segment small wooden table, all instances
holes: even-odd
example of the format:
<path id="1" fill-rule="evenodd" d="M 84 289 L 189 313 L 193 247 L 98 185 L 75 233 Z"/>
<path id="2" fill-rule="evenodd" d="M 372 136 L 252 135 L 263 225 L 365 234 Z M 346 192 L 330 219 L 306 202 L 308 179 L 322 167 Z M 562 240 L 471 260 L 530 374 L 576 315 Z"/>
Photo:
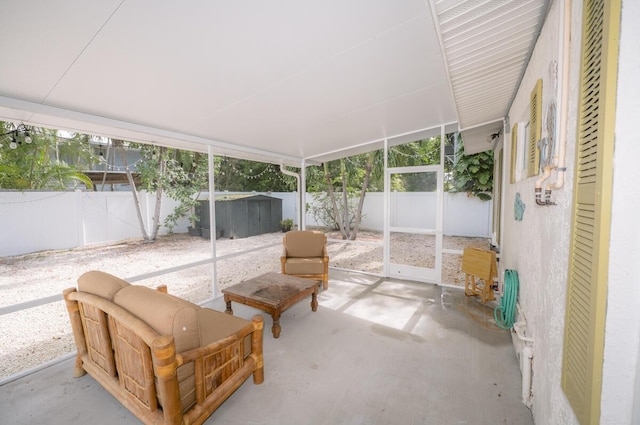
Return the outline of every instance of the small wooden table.
<path id="1" fill-rule="evenodd" d="M 278 338 L 281 332 L 280 319 L 281 313 L 311 294 L 311 308 L 314 313 L 318 305 L 317 298 L 319 281 L 285 275 L 279 273 L 271 272 L 247 280 L 222 290 L 226 304 L 226 313 L 233 314 L 231 305 L 232 301 L 256 308 L 270 314 L 273 320 L 272 331 L 274 338 Z"/>

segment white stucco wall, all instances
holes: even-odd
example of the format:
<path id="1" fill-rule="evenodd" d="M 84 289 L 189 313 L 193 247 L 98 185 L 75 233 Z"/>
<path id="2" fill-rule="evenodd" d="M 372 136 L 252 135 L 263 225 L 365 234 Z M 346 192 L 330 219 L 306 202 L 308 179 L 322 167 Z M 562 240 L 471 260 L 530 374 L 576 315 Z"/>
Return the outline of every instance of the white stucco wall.
<path id="1" fill-rule="evenodd" d="M 601 407 L 601 425 L 640 424 L 640 373 L 637 366 L 640 356 L 640 191 L 638 184 L 640 180 L 640 168 L 638 164 L 640 149 L 637 126 L 640 115 L 640 57 L 638 43 L 640 39 L 640 2 L 636 0 L 625 0 L 623 4 L 621 24 L 615 133 L 614 170 L 610 249 L 609 258 L 608 293 Z"/>
<path id="2" fill-rule="evenodd" d="M 557 206 L 545 207 L 535 205 L 534 191 L 535 177 L 521 180 L 514 184 L 505 183 L 501 269 L 517 269 L 520 279 L 520 302 L 527 318 L 529 335 L 535 338 L 533 376 L 533 413 L 536 424 L 579 424 L 560 386 L 570 230 L 574 175 L 582 11 L 582 1 L 572 1 L 569 113 L 567 119 L 567 177 L 565 187 L 553 194 Z M 637 160 L 640 154 L 636 125 L 640 112 L 640 57 L 636 41 L 640 39 L 640 1 L 623 0 L 615 136 L 614 173 L 606 326 L 600 425 L 640 424 L 640 286 L 637 279 L 640 274 L 640 191 L 637 187 L 640 176 Z M 543 119 L 550 99 L 548 64 L 555 59 L 559 61 L 560 51 L 558 41 L 561 34 L 561 0 L 556 0 L 553 5 L 518 93 L 509 113 L 512 124 L 526 117 L 530 92 L 537 78 L 543 78 Z M 519 192 L 526 207 L 523 222 L 516 222 L 512 216 L 515 194 Z M 509 171 L 510 143 L 508 136 L 505 145 L 505 172 Z"/>
<path id="3" fill-rule="evenodd" d="M 527 332 L 534 340 L 533 381 L 532 385 L 533 399 L 532 413 L 537 424 L 577 425 L 578 421 L 560 386 L 567 279 L 573 181 L 575 150 L 577 86 L 579 67 L 579 48 L 580 38 L 574 35 L 580 33 L 581 6 L 577 5 L 573 10 L 570 80 L 571 98 L 569 104 L 567 151 L 566 160 L 568 169 L 564 188 L 553 193 L 552 199 L 556 202 L 556 206 L 538 206 L 535 201 L 534 190 L 536 177 L 524 178 L 514 184 L 509 184 L 510 137 L 506 138 L 504 148 L 506 182 L 504 186 L 504 204 L 502 242 L 501 278 L 506 268 L 518 270 L 520 282 L 520 303 L 527 320 Z M 562 68 L 560 47 L 562 28 L 561 18 L 563 1 L 555 1 L 551 8 L 519 90 L 512 105 L 509 115 L 511 125 L 519 121 L 523 127 L 528 119 L 530 94 L 538 78 L 543 78 L 543 137 L 546 136 L 545 122 L 550 101 L 556 101 L 558 115 L 560 111 L 560 95 L 556 91 L 551 63 L 558 62 L 557 79 L 560 86 Z M 523 219 L 520 223 L 514 219 L 514 203 L 517 192 L 526 206 Z M 545 185 L 554 181 L 556 176 L 552 175 Z"/>

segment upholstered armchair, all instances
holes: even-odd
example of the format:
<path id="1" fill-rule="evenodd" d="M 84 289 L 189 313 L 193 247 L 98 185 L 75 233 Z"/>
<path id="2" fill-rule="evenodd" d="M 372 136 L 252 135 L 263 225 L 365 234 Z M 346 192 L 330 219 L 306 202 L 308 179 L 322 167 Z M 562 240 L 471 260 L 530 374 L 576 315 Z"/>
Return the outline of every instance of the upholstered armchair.
<path id="1" fill-rule="evenodd" d="M 328 289 L 328 265 L 329 259 L 327 251 L 327 239 L 324 233 L 318 231 L 303 230 L 299 231 L 288 231 L 283 238 L 283 253 L 281 257 L 282 274 L 290 275 L 299 277 L 315 279 L 322 281 L 323 289 Z"/>

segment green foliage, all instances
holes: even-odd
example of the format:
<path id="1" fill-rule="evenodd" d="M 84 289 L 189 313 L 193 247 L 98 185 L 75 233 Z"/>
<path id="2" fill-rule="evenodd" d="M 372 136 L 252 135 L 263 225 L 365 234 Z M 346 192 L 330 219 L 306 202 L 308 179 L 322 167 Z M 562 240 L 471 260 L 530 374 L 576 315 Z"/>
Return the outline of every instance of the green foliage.
<path id="1" fill-rule="evenodd" d="M 4 136 L 0 140 L 0 188 L 5 189 L 30 190 L 47 190 L 60 191 L 77 189 L 80 185 L 91 189 L 93 186 L 91 180 L 81 172 L 77 164 L 81 161 L 89 162 L 96 159 L 91 153 L 89 143 L 89 136 L 79 137 L 75 136 L 71 139 L 60 139 L 56 131 L 28 126 L 21 126 L 20 131 Z M 16 130 L 16 126 L 10 123 L 0 122 L 0 130 L 2 134 Z M 16 148 L 11 148 L 11 135 L 16 135 Z M 27 143 L 26 134 L 21 130 L 26 130 L 31 138 L 31 143 Z"/>
<path id="2" fill-rule="evenodd" d="M 190 222 L 194 227 L 198 220 L 197 208 L 200 191 L 208 189 L 208 156 L 202 153 L 171 149 L 151 145 L 135 144 L 133 146 L 139 149 L 142 157 L 136 168 L 140 174 L 143 188 L 149 191 L 156 191 L 160 189 L 169 197 L 179 202 L 173 212 L 166 217 L 163 225 L 171 231 L 181 217 L 188 216 Z M 288 176 L 283 176 L 278 168 L 272 164 L 224 157 L 215 157 L 214 166 L 214 180 L 218 191 L 226 190 L 233 191 L 258 191 L 262 192 L 295 190 L 296 180 Z"/>
<path id="3" fill-rule="evenodd" d="M 271 164 L 234 158 L 222 157 L 216 157 L 214 165 L 215 181 L 216 190 L 221 191 L 239 191 L 248 192 L 252 191 L 261 192 L 288 192 L 296 190 L 296 179 L 282 174 L 278 166 Z"/>
<path id="4" fill-rule="evenodd" d="M 208 188 L 208 158 L 206 154 L 151 145 L 137 144 L 131 146 L 140 150 L 141 158 L 136 167 L 141 179 L 141 188 L 151 192 L 161 191 L 170 198 L 179 201 L 173 212 L 166 217 L 163 223 L 171 232 L 181 217 L 188 216 L 190 223 L 195 224 L 198 219 L 196 209 L 200 192 Z"/>
<path id="5" fill-rule="evenodd" d="M 362 218 L 361 214 L 363 201 L 367 191 L 384 191 L 384 153 L 382 149 L 325 163 L 322 168 L 310 167 L 307 173 L 307 189 L 311 192 L 326 192 L 326 194 L 318 196 L 318 203 L 310 209 L 316 222 L 340 231 L 344 239 L 355 239 Z M 441 154 L 439 137 L 435 137 L 394 146 L 389 149 L 388 158 L 388 167 L 421 166 L 439 164 Z M 431 191 L 436 189 L 436 176 L 432 174 L 412 173 L 394 175 L 391 182 L 392 190 L 409 191 Z"/>
<path id="6" fill-rule="evenodd" d="M 367 172 L 367 165 L 371 160 L 371 170 L 367 187 L 367 191 L 382 192 L 384 188 L 384 157 L 383 150 L 377 150 L 371 152 L 355 155 L 342 159 L 329 162 L 328 165 L 334 188 L 341 191 L 341 170 L 344 165 L 347 176 L 347 191 L 356 192 L 360 190 Z M 388 157 L 388 167 L 397 167 L 431 165 L 439 164 L 440 158 L 440 137 L 435 137 L 390 147 Z M 307 173 L 307 191 L 312 192 L 321 192 L 327 190 L 326 178 L 323 167 L 309 167 Z M 392 189 L 411 191 L 418 191 L 425 190 L 425 184 L 432 185 L 436 183 L 424 182 L 423 177 L 415 178 L 410 177 L 392 182 Z"/>
<path id="7" fill-rule="evenodd" d="M 314 195 L 315 201 L 313 205 L 307 205 L 307 209 L 314 219 L 314 221 L 322 226 L 335 230 L 340 230 L 340 217 L 344 216 L 344 204 L 337 201 L 336 206 L 338 210 L 338 216 L 336 216 L 330 196 L 327 192 L 319 192 Z M 358 197 L 358 193 L 351 191 L 348 195 L 347 207 L 348 209 L 347 217 L 349 217 L 349 229 L 353 229 L 356 213 Z"/>
<path id="8" fill-rule="evenodd" d="M 288 218 L 280 221 L 281 230 L 284 232 L 290 231 L 292 229 L 293 225 L 293 219 L 289 218 Z"/>
<path id="9" fill-rule="evenodd" d="M 493 187 L 493 151 L 487 151 L 471 155 L 465 155 L 462 143 L 458 152 L 458 158 L 453 168 L 453 179 L 454 191 L 459 192 L 465 192 L 470 196 L 475 196 L 484 201 L 490 200 Z"/>

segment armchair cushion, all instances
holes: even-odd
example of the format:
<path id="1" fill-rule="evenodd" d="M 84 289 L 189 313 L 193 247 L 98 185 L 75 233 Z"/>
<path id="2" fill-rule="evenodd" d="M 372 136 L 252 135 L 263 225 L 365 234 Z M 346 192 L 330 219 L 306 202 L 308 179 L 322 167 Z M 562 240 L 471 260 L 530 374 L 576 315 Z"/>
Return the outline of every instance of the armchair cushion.
<path id="1" fill-rule="evenodd" d="M 291 258 L 299 258 L 318 257 L 322 258 L 325 254 L 325 236 L 323 233 L 315 231 L 290 231 L 285 234 L 284 240 L 285 256 Z"/>
<path id="2" fill-rule="evenodd" d="M 284 266 L 286 274 L 296 275 L 311 274 L 317 274 L 319 275 L 324 273 L 324 262 L 322 257 L 318 258 L 288 258 Z"/>

